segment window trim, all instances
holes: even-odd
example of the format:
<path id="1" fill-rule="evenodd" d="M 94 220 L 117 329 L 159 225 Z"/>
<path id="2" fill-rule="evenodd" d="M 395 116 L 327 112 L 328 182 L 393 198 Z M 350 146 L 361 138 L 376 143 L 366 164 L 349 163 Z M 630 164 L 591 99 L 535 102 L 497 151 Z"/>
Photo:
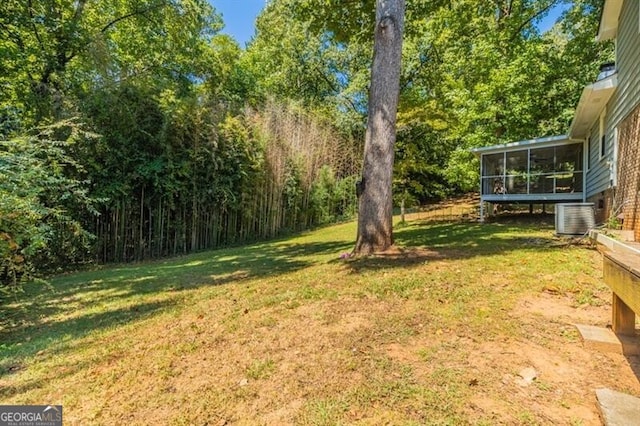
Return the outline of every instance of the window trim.
<path id="1" fill-rule="evenodd" d="M 599 143 L 598 147 L 599 151 L 599 155 L 598 157 L 600 161 L 606 158 L 606 128 L 605 123 L 606 107 L 601 113 L 599 119 Z"/>
<path id="2" fill-rule="evenodd" d="M 586 171 L 590 171 L 592 167 L 591 160 L 592 139 L 592 134 L 587 137 L 585 152 L 586 150 Z"/>
<path id="3" fill-rule="evenodd" d="M 618 127 L 615 127 L 613 135 L 613 155 L 611 169 L 611 187 L 617 187 L 618 181 L 617 183 L 618 177 L 618 154 L 619 144 L 618 140 L 619 134 Z"/>

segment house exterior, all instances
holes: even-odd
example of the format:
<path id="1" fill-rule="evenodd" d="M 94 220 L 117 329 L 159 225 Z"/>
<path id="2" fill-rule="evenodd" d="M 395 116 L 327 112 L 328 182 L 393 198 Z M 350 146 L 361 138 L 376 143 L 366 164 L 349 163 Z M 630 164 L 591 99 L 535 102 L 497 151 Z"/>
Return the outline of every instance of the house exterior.
<path id="1" fill-rule="evenodd" d="M 579 202 L 584 201 L 585 181 L 584 165 L 585 161 L 585 152 L 584 141 L 572 139 L 565 135 L 523 141 L 475 149 L 473 150 L 481 159 L 481 192 L 483 201 L 494 203 L 534 203 Z"/>
<path id="2" fill-rule="evenodd" d="M 616 47 L 616 62 L 603 68 L 596 82 L 584 88 L 579 101 L 568 134 L 476 149 L 472 150 L 481 159 L 481 206 L 486 202 L 493 203 L 522 202 L 527 203 L 591 202 L 595 205 L 596 223 L 603 223 L 613 216 L 623 220 L 623 229 L 634 230 L 636 239 L 640 242 L 640 0 L 604 0 L 597 40 L 614 40 Z M 481 207 L 481 216 L 485 214 Z"/>
<path id="3" fill-rule="evenodd" d="M 610 217 L 620 217 L 623 221 L 623 229 L 634 230 L 636 239 L 640 241 L 640 197 L 638 193 L 640 189 L 640 2 L 636 0 L 606 0 L 603 6 L 600 25 L 597 37 L 599 41 L 614 40 L 616 47 L 616 73 L 609 77 L 607 83 L 589 93 L 586 87 L 581 97 L 569 133 L 570 137 L 585 140 L 588 154 L 587 163 L 586 200 L 596 203 L 596 222 L 604 222 Z M 590 122 L 590 126 L 584 125 Z"/>

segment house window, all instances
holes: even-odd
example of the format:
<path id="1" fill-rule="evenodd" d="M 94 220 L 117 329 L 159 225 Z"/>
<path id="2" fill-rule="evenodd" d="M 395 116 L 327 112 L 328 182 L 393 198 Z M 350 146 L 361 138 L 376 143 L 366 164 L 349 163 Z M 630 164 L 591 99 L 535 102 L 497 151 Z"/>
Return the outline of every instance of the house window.
<path id="1" fill-rule="evenodd" d="M 504 185 L 504 175 L 505 153 L 500 153 L 496 154 L 486 154 L 482 156 L 482 194 L 495 194 L 498 186 L 503 187 Z"/>
<path id="2" fill-rule="evenodd" d="M 553 147 L 531 149 L 529 163 L 529 194 L 578 193 L 583 191 L 584 143 L 564 145 Z"/>
<path id="3" fill-rule="evenodd" d="M 591 168 L 591 137 L 588 137 L 587 142 L 587 170 L 590 170 Z"/>
<path id="4" fill-rule="evenodd" d="M 600 160 L 604 159 L 606 152 L 606 148 L 605 115 L 606 111 L 602 110 L 604 111 L 600 114 L 599 125 L 599 158 Z"/>
<path id="5" fill-rule="evenodd" d="M 505 180 L 504 185 L 509 194 L 528 194 L 528 168 L 529 150 L 519 150 L 521 151 L 506 152 L 505 173 Z"/>

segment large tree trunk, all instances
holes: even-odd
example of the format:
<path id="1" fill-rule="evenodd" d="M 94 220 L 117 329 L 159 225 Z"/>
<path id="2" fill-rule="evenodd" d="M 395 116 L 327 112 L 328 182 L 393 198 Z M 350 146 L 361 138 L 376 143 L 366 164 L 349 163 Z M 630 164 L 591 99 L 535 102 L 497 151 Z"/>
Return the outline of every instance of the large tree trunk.
<path id="1" fill-rule="evenodd" d="M 358 255 L 366 255 L 379 251 L 383 251 L 393 244 L 392 223 L 392 177 L 394 157 L 394 147 L 396 136 L 396 122 L 401 64 L 402 38 L 404 20 L 405 0 L 377 0 L 373 62 L 368 107 L 368 121 L 365 139 L 363 173 L 358 188 L 359 203 L 358 232 L 354 253 Z"/>

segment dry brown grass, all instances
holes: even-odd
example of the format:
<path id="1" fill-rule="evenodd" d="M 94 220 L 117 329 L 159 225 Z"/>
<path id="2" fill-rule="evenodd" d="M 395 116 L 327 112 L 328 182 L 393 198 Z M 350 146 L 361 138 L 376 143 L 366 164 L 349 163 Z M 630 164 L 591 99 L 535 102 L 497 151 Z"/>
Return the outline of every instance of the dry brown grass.
<path id="1" fill-rule="evenodd" d="M 636 359 L 584 350 L 572 323 L 577 322 L 604 325 L 609 321 L 609 293 L 600 281 L 600 259 L 598 253 L 582 245 L 566 245 L 553 237 L 550 228 L 529 224 L 424 223 L 416 221 L 397 231 L 396 238 L 402 249 L 367 259 L 339 260 L 340 253 L 350 250 L 355 231 L 353 223 L 331 227 L 286 240 L 195 255 L 170 261 L 120 267 L 62 277 L 53 282 L 56 293 L 34 288 L 23 298 L 3 306 L 0 394 L 3 403 L 63 403 L 66 424 L 209 424 L 268 425 L 298 424 L 321 425 L 346 424 L 600 424 L 593 389 L 603 386 L 639 394 Z M 535 368 L 539 375 L 532 385 L 523 386 L 517 373 L 526 366 Z"/>

